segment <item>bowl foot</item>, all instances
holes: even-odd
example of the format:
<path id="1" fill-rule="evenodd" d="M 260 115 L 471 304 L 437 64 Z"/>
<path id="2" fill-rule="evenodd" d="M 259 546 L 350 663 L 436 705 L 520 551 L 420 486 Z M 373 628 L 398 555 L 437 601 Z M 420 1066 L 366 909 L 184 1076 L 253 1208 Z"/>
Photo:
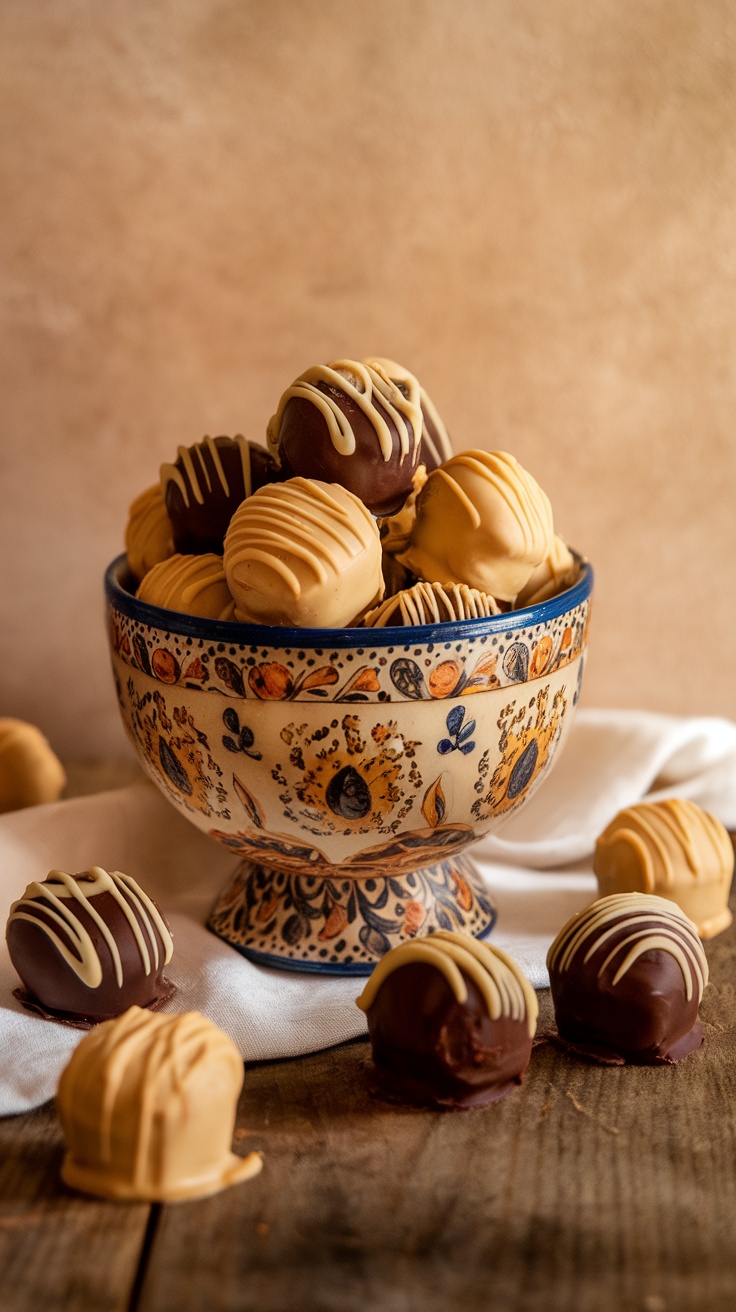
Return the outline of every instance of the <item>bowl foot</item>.
<path id="1" fill-rule="evenodd" d="M 388 950 L 409 939 L 441 928 L 464 932 L 481 939 L 489 934 L 497 916 L 483 882 L 469 858 L 463 854 L 415 872 L 365 878 L 345 877 L 338 870 L 329 875 L 287 874 L 245 859 L 218 899 L 207 922 L 209 929 L 252 961 L 282 969 L 336 975 L 368 975 Z"/>

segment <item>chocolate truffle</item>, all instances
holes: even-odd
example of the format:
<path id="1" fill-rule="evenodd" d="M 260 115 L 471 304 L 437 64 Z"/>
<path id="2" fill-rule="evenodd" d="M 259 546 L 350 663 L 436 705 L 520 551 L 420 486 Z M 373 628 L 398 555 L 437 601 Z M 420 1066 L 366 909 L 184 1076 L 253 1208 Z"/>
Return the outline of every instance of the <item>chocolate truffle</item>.
<path id="1" fill-rule="evenodd" d="M 299 477 L 261 489 L 244 502 L 236 513 L 226 536 L 224 562 L 228 584 L 236 604 L 236 617 L 247 622 L 321 628 L 345 626 L 383 597 L 380 536 L 376 522 L 359 499 L 341 486 Z"/>
<path id="2" fill-rule="evenodd" d="M 389 380 L 381 368 L 356 361 L 346 360 L 309 368 L 286 390 L 268 427 L 268 447 L 289 477 L 296 475 L 329 483 L 338 483 L 357 496 L 374 515 L 384 517 L 400 509 L 412 489 L 412 478 L 419 462 L 422 416 L 417 380 L 406 387 L 408 395 Z"/>
<path id="3" fill-rule="evenodd" d="M 192 554 L 209 552 L 222 553 L 224 537 L 232 515 L 242 501 L 258 488 L 281 477 L 277 465 L 265 449 L 238 435 L 232 438 L 226 436 L 208 437 L 191 447 L 179 447 L 176 462 L 161 465 L 160 484 L 172 525 L 175 548 L 179 553 Z"/>
<path id="4" fill-rule="evenodd" d="M 53 869 L 45 881 L 30 883 L 22 898 L 12 904 L 6 930 L 10 958 L 28 993 L 20 1000 L 50 1016 L 92 1023 L 114 1017 L 134 1004 L 146 1007 L 160 1003 L 174 991 L 162 972 L 172 956 L 173 944 L 169 928 L 157 905 L 130 876 L 94 867 L 76 875 Z"/>
<path id="5" fill-rule="evenodd" d="M 64 1181 L 73 1188 L 106 1199 L 164 1202 L 208 1196 L 259 1173 L 263 1164 L 258 1152 L 239 1159 L 231 1150 L 236 1108 L 243 1081 L 243 1062 L 233 1043 L 221 1030 L 195 1011 L 172 1016 L 153 1014 L 133 1006 L 117 1019 L 98 1026 L 81 1041 L 60 1078 L 56 1103 L 67 1147 L 61 1173 Z"/>
<path id="6" fill-rule="evenodd" d="M 601 896 L 632 892 L 651 893 L 673 900 L 694 923 L 701 938 L 710 938 L 728 927 L 732 920 L 728 900 L 734 867 L 734 849 L 727 831 L 720 821 L 691 801 L 669 799 L 651 803 L 640 803 L 618 813 L 597 840 L 594 865 Z"/>
<path id="7" fill-rule="evenodd" d="M 125 543 L 129 567 L 132 573 L 139 582 L 153 566 L 174 554 L 173 530 L 161 489 L 158 484 L 147 489 L 136 498 L 130 506 L 128 523 L 125 536 Z"/>
<path id="8" fill-rule="evenodd" d="M 578 576 L 579 568 L 574 557 L 561 537 L 555 535 L 549 552 L 533 572 L 528 582 L 515 599 L 514 608 L 518 610 L 545 601 L 572 586 Z"/>
<path id="9" fill-rule="evenodd" d="M 451 457 L 453 453 L 452 444 L 444 424 L 437 410 L 426 391 L 412 373 L 394 361 L 386 358 L 376 357 L 365 360 L 364 363 L 381 369 L 406 396 L 410 395 L 415 384 L 418 389 L 422 414 L 422 432 L 419 459 L 429 473 Z"/>
<path id="10" fill-rule="evenodd" d="M 441 931 L 394 947 L 377 965 L 356 1005 L 366 1012 L 379 1088 L 390 1096 L 422 1105 L 442 1107 L 466 1107 L 498 1101 L 520 1083 L 530 1057 L 538 1009 L 535 991 L 514 961 L 500 950 L 457 932 Z"/>
<path id="11" fill-rule="evenodd" d="M 55 801 L 60 796 L 66 781 L 65 771 L 45 737 L 35 725 L 13 718 L 0 718 L 0 813 Z"/>
<path id="12" fill-rule="evenodd" d="M 235 604 L 227 585 L 222 556 L 212 553 L 205 553 L 200 555 L 175 555 L 153 567 L 145 576 L 136 593 L 139 599 L 150 604 L 189 615 L 220 620 L 230 620 L 234 618 Z"/>
<path id="13" fill-rule="evenodd" d="M 498 605 L 492 597 L 462 584 L 425 583 L 420 581 L 410 588 L 395 594 L 367 613 L 361 622 L 364 627 L 382 627 L 432 624 L 479 618 L 500 613 Z"/>
<path id="14" fill-rule="evenodd" d="M 464 583 L 503 601 L 512 601 L 528 582 L 533 571 L 551 550 L 553 535 L 552 511 L 547 497 L 529 473 L 507 453 L 472 450 L 457 455 L 430 474 L 416 501 L 416 519 L 407 550 L 398 554 L 401 563 L 427 581 Z"/>
<path id="15" fill-rule="evenodd" d="M 707 962 L 695 926 L 673 901 L 638 893 L 607 896 L 573 916 L 559 933 L 548 952 L 547 963 L 558 1031 L 562 1041 L 577 1052 L 605 1064 L 660 1064 L 678 1061 L 703 1044 L 703 1028 L 697 1010 L 708 978 Z"/>

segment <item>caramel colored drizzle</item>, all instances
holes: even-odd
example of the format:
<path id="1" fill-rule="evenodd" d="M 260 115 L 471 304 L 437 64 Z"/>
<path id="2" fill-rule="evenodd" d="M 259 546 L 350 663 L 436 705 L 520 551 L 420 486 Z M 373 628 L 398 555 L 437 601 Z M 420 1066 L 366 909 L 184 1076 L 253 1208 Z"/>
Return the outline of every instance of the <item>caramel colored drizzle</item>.
<path id="1" fill-rule="evenodd" d="M 28 921 L 44 932 L 79 979 L 90 988 L 98 988 L 102 980 L 102 965 L 91 936 L 75 913 L 78 906 L 84 909 L 97 926 L 111 953 L 118 987 L 123 985 L 123 969 L 119 948 L 109 927 L 90 900 L 101 893 L 110 893 L 121 908 L 135 938 L 146 975 L 161 965 L 157 931 L 164 949 L 164 965 L 170 961 L 173 950 L 173 942 L 168 928 L 154 903 L 131 877 L 120 872 L 107 872 L 99 867 L 92 867 L 89 871 L 76 876 L 54 869 L 44 882 L 33 881 L 27 888 L 22 898 L 12 904 L 8 924 L 15 920 Z M 48 919 L 58 926 L 58 931 L 48 924 Z"/>
<path id="2" fill-rule="evenodd" d="M 525 552 L 532 554 L 540 541 L 551 541 L 553 530 L 552 512 L 548 498 L 529 473 L 511 456 L 503 452 L 488 453 L 469 451 L 454 456 L 443 468 L 433 471 L 429 479 L 439 477 L 446 481 L 465 508 L 475 529 L 481 525 L 481 516 L 477 507 L 454 477 L 452 471 L 465 466 L 480 478 L 486 480 L 505 503 L 516 522 L 521 533 Z"/>
<path id="3" fill-rule="evenodd" d="M 148 603 L 166 609 L 194 614 L 198 598 L 210 588 L 222 589 L 222 604 L 217 619 L 232 619 L 234 603 L 228 591 L 222 557 L 210 552 L 197 555 L 175 554 L 152 568 L 139 586 L 136 597 Z"/>
<path id="4" fill-rule="evenodd" d="M 228 574 L 237 576 L 238 568 L 249 562 L 260 562 L 278 574 L 294 597 L 301 597 L 302 582 L 284 557 L 302 562 L 321 584 L 338 573 L 346 557 L 352 557 L 369 548 L 377 533 L 374 519 L 356 496 L 341 488 L 342 500 L 332 494 L 331 485 L 302 478 L 294 478 L 283 484 L 272 484 L 262 488 L 235 513 L 226 537 L 225 556 Z"/>
<path id="5" fill-rule="evenodd" d="M 678 867 L 682 856 L 694 880 L 727 874 L 733 870 L 734 860 L 733 848 L 726 829 L 719 820 L 691 802 L 679 799 L 667 799 L 657 803 L 642 803 L 621 811 L 598 840 L 598 852 L 602 854 L 608 846 L 619 843 L 628 844 L 637 854 L 646 886 L 650 890 L 659 887 L 673 888 L 677 881 Z"/>
<path id="6" fill-rule="evenodd" d="M 694 925 L 677 906 L 668 900 L 647 894 L 630 893 L 613 895 L 599 900 L 572 918 L 562 929 L 550 948 L 547 959 L 548 969 L 568 970 L 576 956 L 583 951 L 585 963 L 621 928 L 630 928 L 634 931 L 616 943 L 597 971 L 598 979 L 619 954 L 625 953 L 612 982 L 614 987 L 640 957 L 648 951 L 657 949 L 668 952 L 678 963 L 682 972 L 688 1001 L 692 996 L 693 982 L 697 983 L 699 1002 L 708 979 L 708 963 Z"/>
<path id="7" fill-rule="evenodd" d="M 364 1011 L 368 1011 L 385 979 L 397 969 L 408 964 L 424 963 L 434 967 L 443 974 L 457 1001 L 462 1006 L 467 1000 L 467 987 L 463 974 L 473 981 L 484 1001 L 490 1018 L 494 1020 L 504 1017 L 519 1021 L 526 1020 L 531 1037 L 535 1032 L 538 1009 L 536 993 L 516 963 L 499 949 L 465 935 L 449 931 L 438 931 L 430 935 L 407 942 L 387 953 L 376 966 L 356 1004 Z"/>
<path id="8" fill-rule="evenodd" d="M 395 594 L 366 615 L 361 623 L 365 627 L 386 627 L 392 625 L 408 626 L 473 619 L 498 614 L 500 610 L 494 598 L 485 593 L 462 584 L 449 583 L 445 584 L 420 581 L 412 587 Z"/>
<path id="9" fill-rule="evenodd" d="M 204 489 L 211 492 L 213 486 L 209 468 L 204 458 L 204 449 L 209 452 L 216 475 L 225 497 L 229 497 L 230 489 L 216 441 L 208 435 L 203 440 L 192 447 L 178 446 L 177 459 L 183 467 L 183 471 L 173 463 L 162 463 L 160 470 L 160 484 L 164 497 L 168 484 L 173 482 L 179 490 L 185 506 L 190 507 L 190 490 L 199 505 L 204 503 Z M 250 496 L 252 489 L 251 458 L 250 444 L 242 435 L 238 434 L 232 440 L 238 444 L 241 458 L 245 496 Z"/>
<path id="10" fill-rule="evenodd" d="M 442 464 L 451 457 L 453 453 L 450 439 L 445 426 L 436 408 L 428 395 L 411 372 L 396 362 L 387 358 L 375 357 L 363 361 L 366 365 L 380 369 L 391 381 L 399 386 L 399 390 L 417 388 L 423 415 L 422 442 L 427 448 L 435 466 Z M 428 416 L 434 427 L 436 438 L 431 437 L 424 415 Z"/>
<path id="11" fill-rule="evenodd" d="M 319 384 L 348 396 L 373 426 L 384 462 L 390 461 L 393 451 L 392 433 L 384 417 L 384 411 L 394 423 L 398 436 L 401 462 L 410 454 L 409 428 L 412 434 L 411 455 L 415 454 L 421 439 L 423 421 L 418 383 L 413 378 L 407 396 L 392 382 L 376 361 L 371 364 L 348 360 L 310 367 L 285 391 L 268 426 L 267 440 L 269 448 L 278 460 L 280 433 L 284 410 L 293 397 L 308 401 L 318 409 L 325 421 L 333 446 L 340 455 L 353 455 L 356 448 L 356 437 L 349 419 L 340 408 L 330 391 L 321 391 Z"/>

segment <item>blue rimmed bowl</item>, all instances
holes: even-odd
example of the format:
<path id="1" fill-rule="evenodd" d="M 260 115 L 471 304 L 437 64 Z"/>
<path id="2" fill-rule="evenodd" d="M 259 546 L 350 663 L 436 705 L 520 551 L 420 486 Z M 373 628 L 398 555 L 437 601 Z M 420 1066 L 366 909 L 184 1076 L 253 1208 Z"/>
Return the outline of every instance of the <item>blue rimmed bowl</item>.
<path id="1" fill-rule="evenodd" d="M 114 675 L 123 722 L 145 769 L 173 804 L 191 821 L 239 858 L 238 870 L 213 907 L 208 927 L 247 956 L 270 965 L 325 973 L 368 974 L 385 951 L 411 936 L 438 928 L 460 929 L 482 938 L 494 926 L 495 910 L 464 849 L 523 805 L 544 779 L 568 733 L 581 687 L 593 580 L 592 568 L 585 563 L 574 587 L 546 602 L 498 617 L 410 628 L 305 630 L 211 621 L 169 611 L 138 601 L 124 555 L 110 565 L 105 578 L 108 625 Z"/>

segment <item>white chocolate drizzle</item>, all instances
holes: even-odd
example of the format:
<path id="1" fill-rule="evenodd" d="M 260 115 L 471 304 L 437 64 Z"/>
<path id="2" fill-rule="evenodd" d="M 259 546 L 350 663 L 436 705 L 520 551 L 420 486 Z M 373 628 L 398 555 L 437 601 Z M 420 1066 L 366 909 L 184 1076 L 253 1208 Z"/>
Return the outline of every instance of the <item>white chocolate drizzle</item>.
<path id="1" fill-rule="evenodd" d="M 473 619 L 499 614 L 500 610 L 494 598 L 476 589 L 472 589 L 463 584 L 450 583 L 444 584 L 420 581 L 412 587 L 396 593 L 366 615 L 362 621 L 362 627 L 408 626 Z"/>
<path id="2" fill-rule="evenodd" d="M 347 359 L 308 368 L 283 394 L 276 413 L 269 422 L 267 436 L 269 451 L 279 460 L 280 433 L 285 407 L 292 398 L 307 400 L 316 407 L 324 419 L 334 448 L 340 455 L 351 456 L 356 450 L 356 438 L 348 416 L 343 413 L 334 394 L 343 393 L 359 408 L 373 427 L 383 459 L 388 463 L 393 453 L 393 439 L 385 414 L 393 421 L 398 437 L 400 463 L 408 456 L 415 457 L 421 439 L 423 422 L 418 382 L 412 376 L 407 395 L 391 381 L 378 362 L 366 363 Z M 321 390 L 320 383 L 328 390 Z"/>
<path id="3" fill-rule="evenodd" d="M 12 904 L 7 925 L 18 920 L 31 922 L 50 939 L 68 966 L 87 987 L 98 988 L 103 978 L 102 964 L 91 935 L 76 913 L 81 907 L 95 923 L 108 947 L 114 964 L 117 986 L 122 987 L 124 977 L 121 956 L 114 934 L 91 900 L 103 893 L 109 893 L 119 905 L 135 939 L 146 976 L 168 963 L 173 953 L 173 942 L 168 927 L 155 904 L 131 876 L 118 872 L 108 872 L 100 867 L 92 867 L 89 871 L 74 875 L 53 869 L 44 882 L 34 881 L 26 889 L 23 897 Z"/>
<path id="4" fill-rule="evenodd" d="M 598 900 L 571 918 L 559 933 L 549 950 L 547 964 L 549 970 L 567 971 L 581 952 L 585 963 L 620 930 L 633 930 L 616 943 L 599 966 L 597 973 L 598 979 L 619 957 L 612 983 L 614 988 L 640 957 L 648 951 L 659 950 L 669 953 L 677 962 L 682 972 L 687 1000 L 693 997 L 693 987 L 697 986 L 699 1003 L 708 980 L 708 963 L 694 924 L 672 901 L 648 894 L 629 893 L 612 895 Z"/>
<path id="5" fill-rule="evenodd" d="M 499 949 L 466 935 L 450 931 L 439 931 L 402 944 L 388 952 L 376 966 L 356 1004 L 364 1011 L 368 1011 L 385 979 L 394 971 L 406 965 L 422 963 L 435 967 L 444 976 L 458 1003 L 462 1006 L 467 1000 L 467 987 L 463 974 L 473 981 L 484 1001 L 490 1018 L 496 1020 L 502 1017 L 527 1023 L 530 1036 L 534 1036 L 538 1011 L 538 1004 L 535 990 L 513 959 Z"/>
<path id="6" fill-rule="evenodd" d="M 216 477 L 226 498 L 230 496 L 230 488 L 215 439 L 205 435 L 202 442 L 190 447 L 178 446 L 177 459 L 184 469 L 179 469 L 175 463 L 163 463 L 160 469 L 160 486 L 164 497 L 169 483 L 174 483 L 178 488 L 185 506 L 190 508 L 190 491 L 198 505 L 204 503 L 205 490 L 211 492 L 213 487 L 210 469 L 204 457 L 205 450 L 209 453 Z M 251 452 L 250 443 L 239 433 L 232 440 L 239 446 L 243 476 L 243 483 L 246 497 L 250 496 L 252 491 Z"/>

